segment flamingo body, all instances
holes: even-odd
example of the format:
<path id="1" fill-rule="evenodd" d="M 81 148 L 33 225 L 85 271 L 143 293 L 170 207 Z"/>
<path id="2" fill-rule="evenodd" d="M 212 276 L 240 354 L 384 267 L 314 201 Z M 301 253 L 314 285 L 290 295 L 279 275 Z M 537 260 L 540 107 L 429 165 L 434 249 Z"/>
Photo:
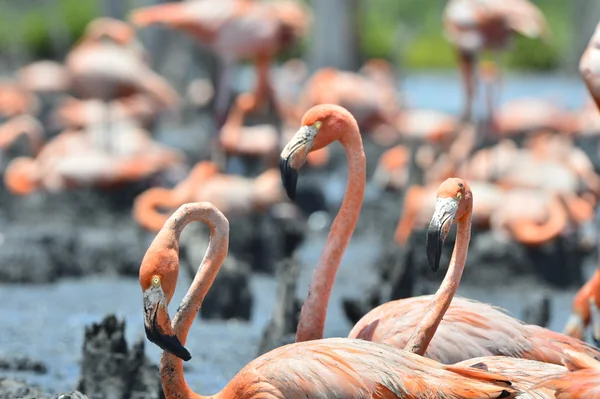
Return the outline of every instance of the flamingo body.
<path id="1" fill-rule="evenodd" d="M 577 339 L 572 338 L 535 325 L 527 325 L 499 310 L 491 305 L 455 296 L 424 355 L 443 363 L 455 363 L 475 357 L 499 355 L 522 358 L 557 364 L 561 364 L 563 349 L 571 348 L 582 353 L 599 356 L 598 350 Z M 349 335 L 350 338 L 360 338 L 388 344 L 398 348 L 404 348 L 411 333 L 420 321 L 427 306 L 433 297 L 428 295 L 387 302 L 369 312 L 354 326 Z"/>
<path id="2" fill-rule="evenodd" d="M 254 360 L 241 370 L 217 397 L 222 398 L 271 398 L 275 399 L 308 397 L 313 398 L 419 398 L 427 397 L 448 398 L 479 398 L 514 397 L 501 377 L 482 373 L 481 381 L 465 375 L 477 376 L 477 370 L 463 369 L 456 373 L 451 371 L 455 366 L 445 366 L 431 360 L 386 346 L 365 341 L 340 338 L 331 338 L 292 344 L 278 348 Z M 493 378 L 500 380 L 491 384 Z"/>

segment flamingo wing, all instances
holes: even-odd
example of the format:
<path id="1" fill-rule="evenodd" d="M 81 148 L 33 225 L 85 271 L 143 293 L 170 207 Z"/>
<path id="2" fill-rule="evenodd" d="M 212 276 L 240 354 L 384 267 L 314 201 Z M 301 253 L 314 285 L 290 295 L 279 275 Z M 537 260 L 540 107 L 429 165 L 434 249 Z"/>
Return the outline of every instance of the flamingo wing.
<path id="1" fill-rule="evenodd" d="M 425 354 L 426 357 L 448 364 L 452 364 L 475 357 L 484 356 L 505 356 L 530 359 L 557 364 L 561 364 L 563 349 L 573 349 L 592 356 L 600 355 L 598 350 L 583 342 L 538 326 L 524 324 L 496 307 L 480 302 L 455 296 Z M 349 338 L 357 338 L 389 344 L 397 348 L 404 348 L 411 333 L 422 318 L 423 311 L 433 296 L 428 295 L 388 302 L 372 310 L 357 323 L 349 334 Z"/>
<path id="2" fill-rule="evenodd" d="M 511 398 L 516 394 L 509 382 L 499 375 L 476 369 L 471 369 L 455 366 L 453 370 L 439 363 L 423 357 L 383 345 L 366 341 L 341 338 L 334 338 L 291 344 L 274 350 L 249 363 L 224 390 L 223 396 L 250 398 L 382 398 Z"/>
<path id="3" fill-rule="evenodd" d="M 552 376 L 543 380 L 538 386 L 555 389 L 555 399 L 591 399 L 600 398 L 600 362 L 592 357 L 573 351 L 565 351 L 565 363 L 570 371 L 566 371 L 558 376 Z"/>
<path id="4" fill-rule="evenodd" d="M 470 359 L 457 363 L 456 366 L 465 367 L 471 367 L 503 375 L 512 382 L 512 386 L 523 393 L 519 394 L 518 399 L 555 399 L 555 389 L 548 387 L 535 385 L 538 380 L 552 376 L 557 377 L 563 374 L 568 370 L 563 366 L 525 359 L 514 358 L 501 356 L 488 356 Z"/>

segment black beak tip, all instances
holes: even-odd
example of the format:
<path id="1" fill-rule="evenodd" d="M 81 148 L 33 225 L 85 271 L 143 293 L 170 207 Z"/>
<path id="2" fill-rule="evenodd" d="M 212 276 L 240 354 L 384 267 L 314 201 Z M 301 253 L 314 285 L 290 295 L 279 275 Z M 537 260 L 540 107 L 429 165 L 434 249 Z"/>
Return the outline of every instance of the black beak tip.
<path id="1" fill-rule="evenodd" d="M 189 361 L 191 359 L 191 355 L 188 350 L 184 347 L 176 336 L 174 336 L 157 333 L 147 328 L 145 330 L 148 340 L 158 346 L 162 349 L 185 361 Z"/>
<path id="2" fill-rule="evenodd" d="M 285 190 L 287 195 L 290 199 L 290 200 L 294 201 L 296 196 L 296 191 L 298 176 L 298 172 L 294 168 L 290 166 L 287 160 L 282 158 L 280 161 L 280 169 L 282 180 L 283 186 Z"/>
<path id="3" fill-rule="evenodd" d="M 430 267 L 433 272 L 437 272 L 439 268 L 441 258 L 442 246 L 442 242 L 439 231 L 436 229 L 429 229 L 427 234 L 426 243 L 426 249 L 428 261 Z"/>

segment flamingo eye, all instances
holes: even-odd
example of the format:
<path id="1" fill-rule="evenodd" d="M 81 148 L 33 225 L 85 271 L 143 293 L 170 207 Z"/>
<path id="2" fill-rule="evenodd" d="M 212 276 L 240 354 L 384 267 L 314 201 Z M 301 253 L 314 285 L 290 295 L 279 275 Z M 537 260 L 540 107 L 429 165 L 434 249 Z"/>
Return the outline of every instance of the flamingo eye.
<path id="1" fill-rule="evenodd" d="M 462 193 L 460 192 L 458 192 L 456 196 L 456 199 L 460 201 L 462 198 Z"/>
<path id="2" fill-rule="evenodd" d="M 314 125 L 313 125 L 316 130 L 319 130 L 321 128 L 322 124 L 322 122 L 321 121 L 317 121 L 317 123 L 316 121 Z"/>
<path id="3" fill-rule="evenodd" d="M 155 288 L 160 286 L 161 282 L 160 277 L 156 276 L 153 276 L 151 282 L 151 286 Z"/>

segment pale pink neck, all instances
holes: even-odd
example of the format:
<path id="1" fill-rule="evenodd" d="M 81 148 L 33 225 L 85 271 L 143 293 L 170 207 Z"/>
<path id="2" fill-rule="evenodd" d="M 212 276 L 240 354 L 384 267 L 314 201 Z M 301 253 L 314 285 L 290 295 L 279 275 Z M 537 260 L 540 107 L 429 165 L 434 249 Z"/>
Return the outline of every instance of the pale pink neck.
<path id="1" fill-rule="evenodd" d="M 455 245 L 448 270 L 442 283 L 433 298 L 424 317 L 414 331 L 409 339 L 407 344 L 404 349 L 410 352 L 423 356 L 452 300 L 456 292 L 461 279 L 464 268 L 466 262 L 471 231 L 471 212 L 469 211 L 458 223 Z"/>
<path id="2" fill-rule="evenodd" d="M 188 333 L 202 303 L 217 274 L 227 255 L 229 239 L 229 224 L 226 218 L 211 205 L 188 204 L 179 208 L 170 218 L 163 230 L 171 231 L 177 242 L 183 228 L 192 221 L 202 221 L 209 226 L 211 233 L 209 244 L 206 253 L 190 287 L 182 301 L 172 322 L 173 329 L 182 344 L 185 345 Z M 199 399 L 204 397 L 193 392 L 187 384 L 184 377 L 182 360 L 164 351 L 160 363 L 160 374 L 163 387 L 167 399 Z"/>
<path id="3" fill-rule="evenodd" d="M 355 228 L 358 220 L 363 200 L 366 181 L 366 161 L 358 126 L 351 132 L 347 132 L 340 141 L 346 152 L 349 164 L 349 172 L 346 192 L 340 209 L 333 223 L 326 243 L 313 275 L 306 300 L 301 310 L 296 338 L 296 342 L 299 342 L 323 338 L 324 328 L 328 304 L 337 271 Z"/>

